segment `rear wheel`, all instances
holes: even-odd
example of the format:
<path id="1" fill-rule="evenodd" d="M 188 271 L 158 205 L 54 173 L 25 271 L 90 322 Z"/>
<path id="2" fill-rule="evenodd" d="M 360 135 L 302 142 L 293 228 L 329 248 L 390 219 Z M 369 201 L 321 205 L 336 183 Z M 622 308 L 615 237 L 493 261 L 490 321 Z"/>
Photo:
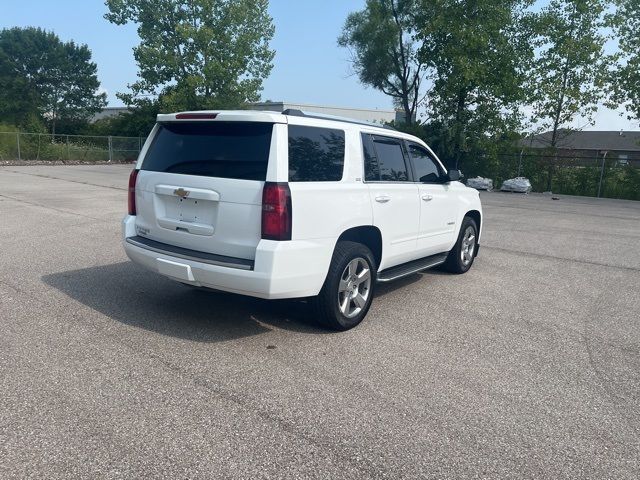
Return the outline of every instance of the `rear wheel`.
<path id="1" fill-rule="evenodd" d="M 469 217 L 465 217 L 463 221 L 457 241 L 454 247 L 449 253 L 443 267 L 447 271 L 460 274 L 465 273 L 470 269 L 474 261 L 477 246 L 478 232 L 478 228 L 474 220 Z"/>
<path id="2" fill-rule="evenodd" d="M 356 242 L 340 241 L 336 246 L 328 274 L 322 289 L 318 296 L 313 298 L 312 302 L 318 322 L 325 327 L 343 331 L 354 327 L 360 323 L 366 315 L 373 299 L 376 274 L 376 267 L 372 252 L 365 246 Z"/>

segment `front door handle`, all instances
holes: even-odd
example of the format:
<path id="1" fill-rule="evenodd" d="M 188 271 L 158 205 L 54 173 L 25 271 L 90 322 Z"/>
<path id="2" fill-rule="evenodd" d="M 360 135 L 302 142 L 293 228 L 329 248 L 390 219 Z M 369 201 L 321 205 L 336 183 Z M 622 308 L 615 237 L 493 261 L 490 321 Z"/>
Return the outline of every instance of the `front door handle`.
<path id="1" fill-rule="evenodd" d="M 376 202 L 381 203 L 386 203 L 390 201 L 391 199 L 391 197 L 387 195 L 380 195 L 376 197 L 375 198 Z"/>
<path id="2" fill-rule="evenodd" d="M 427 202 L 433 200 L 433 196 L 429 194 L 423 194 L 422 196 L 422 200 Z"/>

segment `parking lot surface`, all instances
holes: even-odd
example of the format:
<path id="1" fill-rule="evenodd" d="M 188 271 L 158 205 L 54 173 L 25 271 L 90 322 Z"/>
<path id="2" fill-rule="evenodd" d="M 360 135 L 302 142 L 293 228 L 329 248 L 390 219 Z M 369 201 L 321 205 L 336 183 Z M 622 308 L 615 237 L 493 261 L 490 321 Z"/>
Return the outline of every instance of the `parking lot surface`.
<path id="1" fill-rule="evenodd" d="M 272 302 L 193 289 L 147 272 L 128 261 L 121 247 L 119 222 L 126 208 L 126 185 L 130 166 L 0 167 L 0 478 L 131 478 L 136 477 L 213 478 L 638 478 L 640 474 L 640 203 L 570 197 L 482 193 L 486 221 L 481 250 L 473 269 L 463 277 L 429 271 L 380 288 L 368 317 L 357 329 L 334 334 L 315 327 L 301 301 Z"/>

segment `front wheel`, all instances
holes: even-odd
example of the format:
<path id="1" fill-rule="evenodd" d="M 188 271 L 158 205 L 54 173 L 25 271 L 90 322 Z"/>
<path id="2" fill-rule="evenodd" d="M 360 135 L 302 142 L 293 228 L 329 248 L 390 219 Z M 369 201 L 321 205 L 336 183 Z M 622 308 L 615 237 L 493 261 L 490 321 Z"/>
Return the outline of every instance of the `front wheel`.
<path id="1" fill-rule="evenodd" d="M 326 280 L 318 296 L 313 298 L 312 302 L 318 322 L 324 326 L 336 330 L 344 331 L 354 327 L 360 323 L 367 314 L 373 299 L 376 274 L 376 265 L 371 252 L 366 246 L 355 242 L 341 241 L 336 246 Z"/>
<path id="2" fill-rule="evenodd" d="M 454 247 L 449 253 L 447 258 L 443 266 L 444 269 L 450 272 L 459 274 L 466 273 L 471 267 L 474 261 L 477 246 L 478 232 L 478 228 L 475 221 L 469 217 L 465 217 L 463 221 L 457 241 Z"/>

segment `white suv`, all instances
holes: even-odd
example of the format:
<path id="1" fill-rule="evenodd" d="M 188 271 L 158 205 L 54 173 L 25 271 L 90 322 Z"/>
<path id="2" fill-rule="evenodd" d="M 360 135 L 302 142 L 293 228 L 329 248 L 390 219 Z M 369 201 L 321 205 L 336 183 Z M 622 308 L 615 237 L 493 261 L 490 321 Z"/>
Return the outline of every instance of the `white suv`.
<path id="1" fill-rule="evenodd" d="M 463 273 L 470 268 L 478 251 L 482 222 L 482 212 L 478 192 L 459 183 L 459 171 L 446 172 L 438 158 L 422 140 L 386 127 L 289 110 L 282 113 L 244 111 L 192 112 L 158 115 L 157 123 L 146 142 L 129 180 L 129 213 L 123 220 L 124 247 L 130 259 L 156 272 L 186 284 L 269 299 L 309 297 L 320 322 L 328 327 L 345 331 L 362 321 L 370 307 L 377 282 L 387 282 L 440 264 L 450 272 Z"/>

